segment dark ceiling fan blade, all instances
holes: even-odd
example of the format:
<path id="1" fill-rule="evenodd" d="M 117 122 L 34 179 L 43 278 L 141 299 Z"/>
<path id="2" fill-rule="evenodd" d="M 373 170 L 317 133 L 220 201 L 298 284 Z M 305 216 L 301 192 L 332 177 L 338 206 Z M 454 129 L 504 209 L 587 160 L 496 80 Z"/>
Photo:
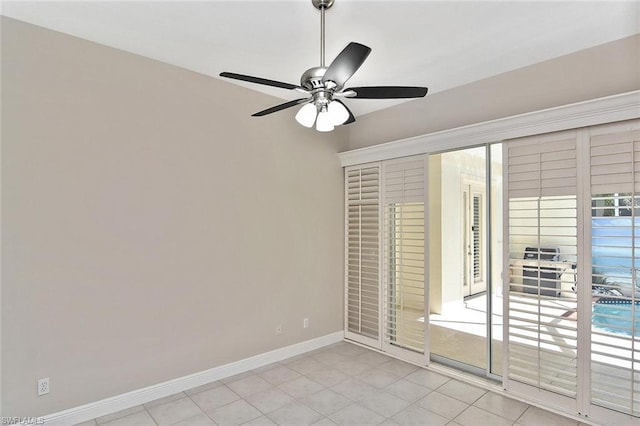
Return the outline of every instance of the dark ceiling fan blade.
<path id="1" fill-rule="evenodd" d="M 428 88 L 424 87 L 402 86 L 373 86 L 371 87 L 353 87 L 345 90 L 355 91 L 353 92 L 357 93 L 353 96 L 349 96 L 350 98 L 371 99 L 389 99 L 412 98 L 418 98 L 423 97 L 427 94 Z"/>
<path id="2" fill-rule="evenodd" d="M 245 81 L 253 83 L 271 86 L 280 88 L 289 89 L 294 89 L 299 88 L 299 86 L 287 83 L 257 77 L 227 72 L 222 72 L 219 76 L 223 77 Z"/>
<path id="3" fill-rule="evenodd" d="M 332 81 L 337 85 L 338 89 L 342 88 L 347 80 L 356 72 L 371 52 L 370 48 L 364 45 L 354 42 L 350 42 L 330 64 L 323 77 L 323 82 Z"/>
<path id="4" fill-rule="evenodd" d="M 312 99 L 306 98 L 303 98 L 294 100 L 278 105 L 272 107 L 256 113 L 252 114 L 252 116 L 257 117 L 266 115 L 282 110 L 298 105 L 302 103 L 308 102 Z"/>
<path id="5" fill-rule="evenodd" d="M 345 125 L 350 124 L 356 121 L 355 117 L 354 116 L 350 110 L 344 103 L 339 100 L 334 98 L 333 101 L 333 102 L 337 102 L 343 105 L 348 112 L 349 114 L 349 118 L 341 125 Z"/>

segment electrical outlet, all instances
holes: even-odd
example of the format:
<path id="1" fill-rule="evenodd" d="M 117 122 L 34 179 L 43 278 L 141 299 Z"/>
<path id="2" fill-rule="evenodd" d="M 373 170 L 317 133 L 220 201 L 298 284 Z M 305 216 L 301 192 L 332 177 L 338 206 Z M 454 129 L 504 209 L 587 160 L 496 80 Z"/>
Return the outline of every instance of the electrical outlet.
<path id="1" fill-rule="evenodd" d="M 48 376 L 47 378 L 42 378 L 37 380 L 37 392 L 38 396 L 40 396 L 48 394 L 50 390 L 50 384 Z"/>
<path id="2" fill-rule="evenodd" d="M 309 320 L 308 318 L 304 318 L 303 321 L 303 328 L 309 328 Z"/>
<path id="3" fill-rule="evenodd" d="M 277 325 L 275 330 L 275 334 L 277 335 L 281 335 L 282 333 L 282 325 Z"/>

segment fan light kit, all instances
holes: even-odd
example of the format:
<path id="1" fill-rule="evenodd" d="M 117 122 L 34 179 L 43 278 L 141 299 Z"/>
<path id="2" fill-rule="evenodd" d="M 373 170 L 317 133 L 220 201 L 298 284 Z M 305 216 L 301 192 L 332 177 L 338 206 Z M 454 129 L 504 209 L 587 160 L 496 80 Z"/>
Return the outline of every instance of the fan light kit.
<path id="1" fill-rule="evenodd" d="M 325 66 L 325 11 L 333 6 L 335 0 L 311 0 L 314 7 L 321 11 L 321 23 L 320 66 L 311 68 L 303 73 L 299 86 L 283 82 L 246 75 L 227 72 L 222 72 L 220 76 L 269 86 L 298 91 L 304 93 L 307 97 L 294 100 L 264 110 L 251 115 L 258 117 L 266 115 L 305 103 L 297 113 L 295 117 L 298 123 L 309 128 L 315 126 L 317 131 L 325 132 L 332 131 L 336 126 L 349 124 L 356 121 L 354 116 L 343 102 L 339 98 L 386 99 L 419 98 L 425 96 L 429 90 L 425 87 L 405 86 L 376 86 L 344 88 L 344 84 L 360 67 L 371 52 L 370 48 L 359 43 L 351 42 L 344 48 L 328 67 Z"/>

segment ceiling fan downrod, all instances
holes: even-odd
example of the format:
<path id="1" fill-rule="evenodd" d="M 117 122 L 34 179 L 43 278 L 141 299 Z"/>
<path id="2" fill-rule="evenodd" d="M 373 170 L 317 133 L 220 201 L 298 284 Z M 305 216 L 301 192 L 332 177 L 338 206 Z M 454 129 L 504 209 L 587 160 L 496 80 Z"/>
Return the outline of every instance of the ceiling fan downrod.
<path id="1" fill-rule="evenodd" d="M 320 10 L 321 14 L 321 26 L 320 49 L 320 67 L 325 67 L 325 11 L 330 8 L 334 4 L 334 0 L 311 0 L 314 7 Z"/>

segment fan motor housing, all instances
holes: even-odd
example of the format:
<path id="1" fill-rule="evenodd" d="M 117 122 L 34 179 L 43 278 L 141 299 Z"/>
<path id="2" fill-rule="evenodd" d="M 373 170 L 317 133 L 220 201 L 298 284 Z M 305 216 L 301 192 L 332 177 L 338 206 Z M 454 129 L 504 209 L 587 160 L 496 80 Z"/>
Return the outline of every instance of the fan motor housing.
<path id="1" fill-rule="evenodd" d="M 311 91 L 324 88 L 324 84 L 322 79 L 327 69 L 326 67 L 313 67 L 304 72 L 300 80 L 301 86 Z"/>

